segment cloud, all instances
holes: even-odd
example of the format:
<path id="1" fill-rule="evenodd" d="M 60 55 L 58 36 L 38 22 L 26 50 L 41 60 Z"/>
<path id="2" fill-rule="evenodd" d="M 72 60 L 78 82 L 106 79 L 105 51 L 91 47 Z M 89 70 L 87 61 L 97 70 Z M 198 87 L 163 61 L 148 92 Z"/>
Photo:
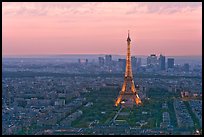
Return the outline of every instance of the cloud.
<path id="1" fill-rule="evenodd" d="M 200 7 L 202 7 L 202 3 L 196 2 L 184 2 L 186 3 L 180 2 L 160 2 L 162 3 L 156 2 L 149 2 L 145 3 L 139 3 L 133 4 L 132 10 L 131 8 L 128 12 L 125 13 L 128 14 L 145 13 L 150 13 L 167 14 L 171 14 L 180 12 L 185 11 L 185 12 L 188 11 L 192 12 L 193 11 Z"/>
<path id="2" fill-rule="evenodd" d="M 4 1 L 3 6 L 2 12 L 3 10 L 3 15 L 10 16 L 20 16 L 18 15 L 23 16 L 46 16 L 48 12 L 48 10 L 42 7 L 38 7 L 38 6 L 32 3 L 29 3 L 28 5 L 25 3 L 5 3 Z"/>
<path id="3" fill-rule="evenodd" d="M 18 3 L 8 3 L 4 2 L 3 5 L 3 15 L 12 16 L 57 16 L 55 15 L 63 16 L 67 16 L 71 15 L 82 16 L 90 15 L 94 14 L 107 16 L 112 14 L 113 15 L 117 15 L 121 14 L 125 15 L 138 14 L 155 14 L 153 13 L 160 14 L 174 14 L 174 13 L 190 11 L 191 12 L 202 6 L 202 2 L 184 2 L 186 3 L 180 2 L 144 2 L 146 3 L 138 2 L 127 2 L 122 3 L 118 2 L 59 2 L 61 3 L 53 2 L 40 2 L 28 3 L 24 2 Z"/>
<path id="4" fill-rule="evenodd" d="M 12 16 L 20 15 L 21 16 L 50 16 L 57 15 L 76 14 L 84 14 L 93 12 L 94 9 L 92 8 L 91 7 L 89 3 L 85 3 L 81 2 L 82 3 L 76 2 L 64 2 L 60 3 L 52 2 L 42 2 L 28 3 L 24 2 L 14 3 L 8 3 L 4 2 L 2 8 L 3 6 L 3 15 Z"/>

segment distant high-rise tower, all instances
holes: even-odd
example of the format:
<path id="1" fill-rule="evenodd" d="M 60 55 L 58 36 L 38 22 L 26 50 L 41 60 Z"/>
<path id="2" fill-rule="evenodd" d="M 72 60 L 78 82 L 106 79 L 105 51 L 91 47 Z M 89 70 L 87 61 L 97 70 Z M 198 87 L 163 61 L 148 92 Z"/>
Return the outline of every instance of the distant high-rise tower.
<path id="1" fill-rule="evenodd" d="M 97 58 L 99 59 L 99 65 L 102 66 L 103 66 L 105 61 L 104 58 L 105 57 L 101 57 Z"/>
<path id="2" fill-rule="evenodd" d="M 120 65 L 121 68 L 122 66 L 122 70 L 125 71 L 126 63 L 126 59 L 118 59 L 118 61 Z"/>
<path id="3" fill-rule="evenodd" d="M 183 69 L 185 72 L 189 72 L 190 65 L 187 63 L 185 63 L 183 67 Z"/>
<path id="4" fill-rule="evenodd" d="M 148 67 L 149 65 L 153 66 L 151 65 L 156 65 L 157 63 L 157 58 L 156 54 L 151 54 L 151 55 L 147 57 L 147 63 Z"/>
<path id="5" fill-rule="evenodd" d="M 108 65 L 110 65 L 112 60 L 112 55 L 105 55 L 105 63 Z"/>
<path id="6" fill-rule="evenodd" d="M 165 56 L 161 55 L 160 54 L 159 60 L 159 64 L 160 70 L 165 70 Z"/>
<path id="7" fill-rule="evenodd" d="M 167 62 L 168 68 L 174 68 L 174 58 L 168 58 Z"/>
<path id="8" fill-rule="evenodd" d="M 134 56 L 132 56 L 131 59 L 131 61 L 133 68 L 136 68 L 137 64 L 137 58 Z"/>
<path id="9" fill-rule="evenodd" d="M 141 59 L 142 58 L 137 58 L 137 63 L 136 67 L 138 68 L 141 67 L 142 62 Z"/>
<path id="10" fill-rule="evenodd" d="M 133 77 L 131 63 L 130 48 L 130 44 L 131 40 L 129 36 L 129 30 L 128 33 L 127 44 L 127 48 L 126 65 L 126 69 L 125 73 L 124 82 L 122 86 L 122 88 L 118 97 L 115 103 L 115 106 L 117 106 L 122 103 L 128 102 L 132 102 L 134 101 L 137 105 L 142 103 L 140 98 L 139 97 L 135 87 Z"/>

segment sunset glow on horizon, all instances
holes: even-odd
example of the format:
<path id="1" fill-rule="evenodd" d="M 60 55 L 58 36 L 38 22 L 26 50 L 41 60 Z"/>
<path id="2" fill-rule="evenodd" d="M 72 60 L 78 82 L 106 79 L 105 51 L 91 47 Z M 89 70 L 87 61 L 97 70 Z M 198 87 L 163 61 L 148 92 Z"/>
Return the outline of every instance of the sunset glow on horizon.
<path id="1" fill-rule="evenodd" d="M 2 2 L 2 40 L 2 55 L 31 55 L 70 54 L 116 54 L 125 55 L 127 46 L 126 42 L 128 29 L 130 30 L 131 44 L 131 54 L 136 55 L 163 54 L 168 56 L 201 55 L 202 57 L 202 2 L 174 2 L 169 3 L 131 2 L 111 2 L 63 2 L 59 3 L 55 2 L 27 2 L 20 2 L 16 3 L 8 2 Z"/>

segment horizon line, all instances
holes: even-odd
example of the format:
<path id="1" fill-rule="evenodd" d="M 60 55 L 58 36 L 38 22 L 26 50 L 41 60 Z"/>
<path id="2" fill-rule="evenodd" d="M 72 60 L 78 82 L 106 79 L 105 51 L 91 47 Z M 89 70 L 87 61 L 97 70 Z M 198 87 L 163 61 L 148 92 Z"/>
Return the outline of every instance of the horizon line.
<path id="1" fill-rule="evenodd" d="M 61 53 L 63 54 L 35 54 L 29 55 L 23 54 L 25 55 L 18 55 L 20 54 L 16 55 L 2 55 L 2 57 L 27 57 L 31 56 L 35 57 L 40 56 L 63 56 L 72 55 L 76 56 L 79 55 L 77 56 L 84 55 L 91 55 L 95 56 L 93 55 L 97 56 L 95 55 L 102 56 L 108 55 L 117 56 L 126 56 L 126 54 L 99 54 L 95 53 L 87 54 L 89 53 L 85 54 L 76 53 L 72 54 L 65 54 Z M 160 54 L 153 53 L 146 55 L 130 55 L 133 56 L 148 56 L 152 54 L 160 55 L 167 56 L 176 56 L 180 57 L 189 56 L 191 57 L 200 56 L 202 57 L 202 55 L 170 55 Z"/>

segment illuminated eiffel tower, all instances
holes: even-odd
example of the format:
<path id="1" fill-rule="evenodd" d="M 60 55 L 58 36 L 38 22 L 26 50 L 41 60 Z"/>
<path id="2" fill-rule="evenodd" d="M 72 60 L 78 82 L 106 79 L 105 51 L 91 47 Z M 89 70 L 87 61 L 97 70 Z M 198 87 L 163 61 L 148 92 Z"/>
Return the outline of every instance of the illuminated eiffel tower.
<path id="1" fill-rule="evenodd" d="M 117 106 L 121 103 L 124 103 L 129 100 L 136 103 L 137 105 L 142 103 L 140 98 L 139 97 L 135 87 L 133 77 L 131 63 L 130 48 L 130 44 L 131 40 L 129 36 L 129 30 L 128 33 L 127 44 L 127 48 L 126 65 L 126 69 L 125 73 L 124 82 L 122 86 L 122 88 L 118 97 L 115 103 L 115 106 Z"/>

